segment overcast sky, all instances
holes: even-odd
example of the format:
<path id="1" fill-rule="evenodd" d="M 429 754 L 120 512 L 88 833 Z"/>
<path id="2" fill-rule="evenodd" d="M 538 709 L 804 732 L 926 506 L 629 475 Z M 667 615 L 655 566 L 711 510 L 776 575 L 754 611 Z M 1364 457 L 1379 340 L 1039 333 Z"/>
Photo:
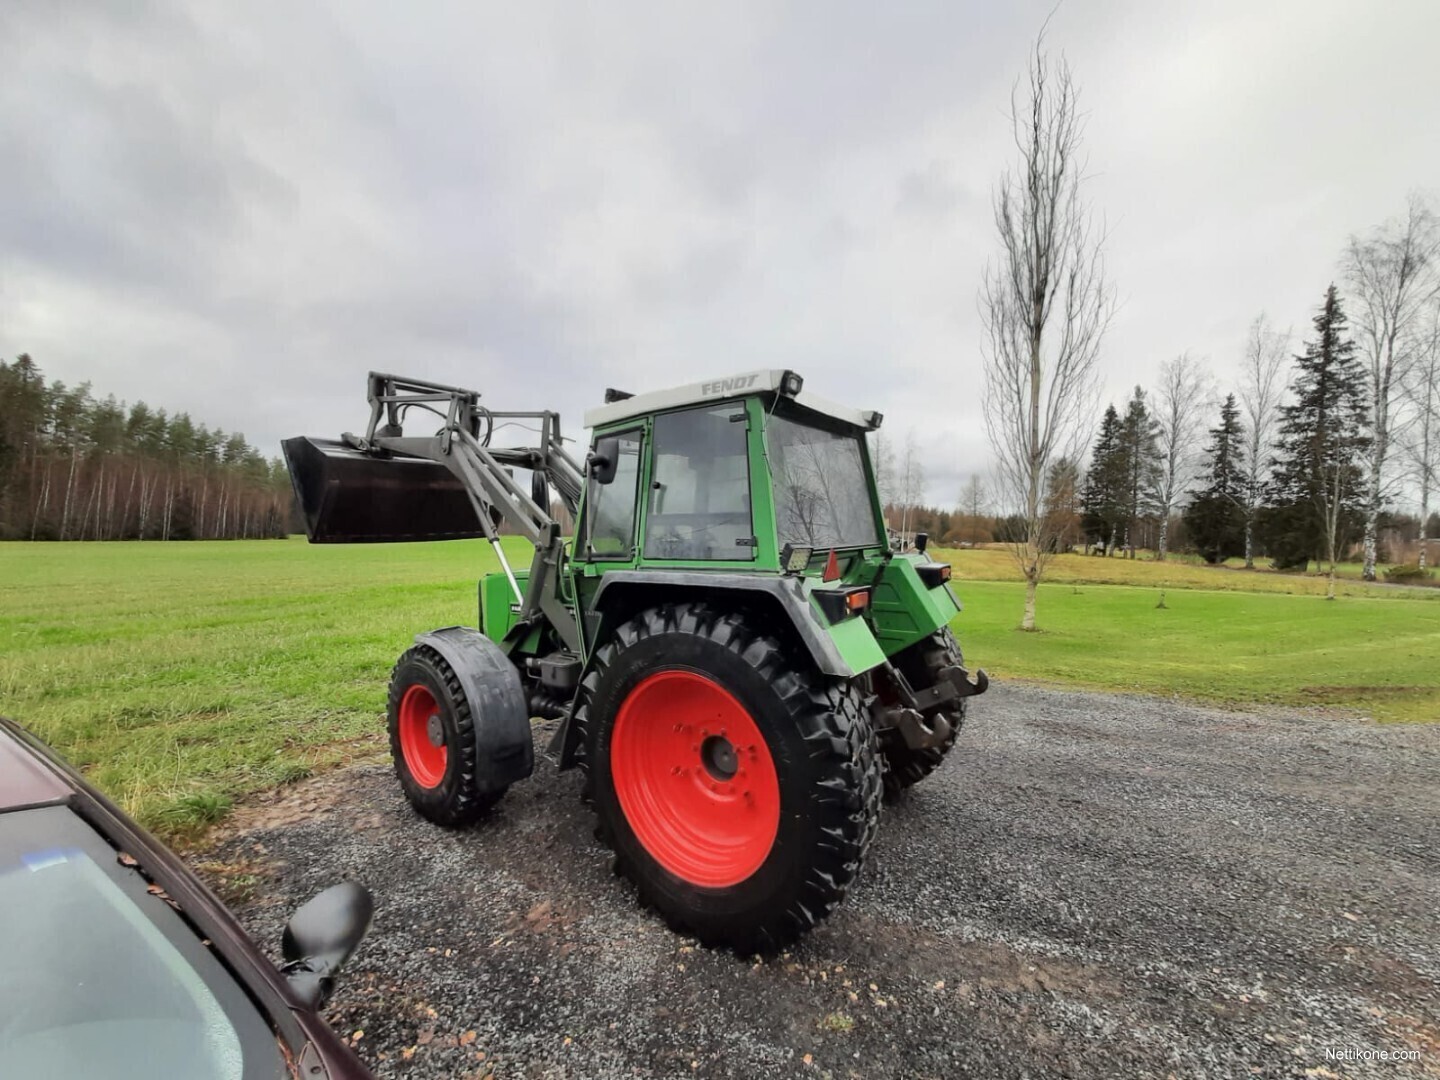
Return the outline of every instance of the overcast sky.
<path id="1" fill-rule="evenodd" d="M 607 385 L 639 391 L 760 367 L 794 367 L 824 397 L 884 412 L 891 436 L 914 429 L 927 454 L 930 500 L 952 504 L 965 474 L 985 465 L 976 284 L 995 243 L 989 205 L 995 180 L 1009 162 L 1008 95 L 1051 4 L 698 4 L 278 3 L 4 0 L 0 15 L 0 356 L 29 351 L 48 374 L 244 433 L 269 454 L 287 434 L 332 434 L 364 424 L 364 374 L 372 367 L 476 387 L 494 408 L 558 408 L 574 434 Z M 1231 382 L 1247 324 L 1261 311 L 1303 334 L 1347 236 L 1402 210 L 1407 191 L 1440 187 L 1440 2 L 1171 3 L 1069 0 L 1052 19 L 1049 42 L 1068 56 L 1088 111 L 1089 197 L 1110 228 L 1107 262 L 1122 306 L 1102 351 L 1108 396 L 1117 398 L 1186 348 L 1209 358 L 1222 384 Z"/>

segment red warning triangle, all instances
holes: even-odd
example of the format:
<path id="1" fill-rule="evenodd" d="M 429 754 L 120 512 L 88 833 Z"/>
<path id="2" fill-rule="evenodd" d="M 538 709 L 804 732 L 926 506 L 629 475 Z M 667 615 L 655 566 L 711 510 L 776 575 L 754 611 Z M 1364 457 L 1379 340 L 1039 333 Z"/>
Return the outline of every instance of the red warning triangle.
<path id="1" fill-rule="evenodd" d="M 822 580 L 826 582 L 836 580 L 840 577 L 840 573 L 835 549 L 831 548 L 828 559 L 823 573 Z"/>

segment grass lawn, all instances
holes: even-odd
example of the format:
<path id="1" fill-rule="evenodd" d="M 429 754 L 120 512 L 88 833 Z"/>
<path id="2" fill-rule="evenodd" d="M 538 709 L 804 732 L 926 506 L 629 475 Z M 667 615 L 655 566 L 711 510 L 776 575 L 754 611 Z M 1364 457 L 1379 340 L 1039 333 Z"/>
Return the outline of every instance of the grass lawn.
<path id="1" fill-rule="evenodd" d="M 475 622 L 475 578 L 495 564 L 483 542 L 313 547 L 296 538 L 283 542 L 0 544 L 0 710 L 33 728 L 146 823 L 178 835 L 221 817 L 235 795 L 285 782 L 332 763 L 383 753 L 383 699 L 390 666 L 415 633 L 441 625 Z M 995 676 L 1182 695 L 1207 701 L 1344 706 L 1388 720 L 1440 719 L 1440 590 L 1341 584 L 1342 602 L 1325 603 L 1323 579 L 1068 555 L 1055 561 L 1039 599 L 1040 634 L 1016 632 L 1023 592 L 1005 551 L 949 551 L 968 610 L 956 622 L 969 658 Z M 528 562 L 528 547 L 516 541 L 517 562 Z M 1168 609 L 1154 606 L 1164 583 Z"/>
<path id="2" fill-rule="evenodd" d="M 1075 554 L 1054 557 L 1046 570 L 1045 581 L 1055 584 L 1108 584 L 1287 594 L 1324 597 L 1328 583 L 1326 574 L 1278 572 L 1260 567 L 1246 572 L 1240 559 L 1221 567 L 1208 566 L 1197 560 L 1173 557 L 1162 564 L 1143 554 L 1134 560 L 1113 556 L 1105 558 Z M 933 549 L 933 556 L 953 564 L 956 578 L 995 581 L 1023 581 L 1010 552 L 1000 548 L 959 549 Z M 1383 597 L 1430 592 L 1433 599 L 1440 599 L 1440 590 L 1430 586 L 1395 586 L 1382 581 L 1371 585 L 1361 581 L 1360 563 L 1338 564 L 1336 594 L 1342 597 Z"/>

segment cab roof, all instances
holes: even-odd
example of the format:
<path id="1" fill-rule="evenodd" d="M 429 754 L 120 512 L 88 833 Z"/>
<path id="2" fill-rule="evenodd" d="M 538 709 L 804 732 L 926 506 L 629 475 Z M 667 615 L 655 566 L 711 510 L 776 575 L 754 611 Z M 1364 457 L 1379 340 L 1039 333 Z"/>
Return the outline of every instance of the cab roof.
<path id="1" fill-rule="evenodd" d="M 866 431 L 876 430 L 883 419 L 880 413 L 855 409 L 834 403 L 803 390 L 803 379 L 795 372 L 782 369 L 765 369 L 706 380 L 669 389 L 622 397 L 584 412 L 585 428 L 606 427 L 616 422 L 691 405 L 763 394 L 781 394 L 794 400 L 797 405 L 819 414 Z M 606 399 L 617 395 L 611 390 Z"/>

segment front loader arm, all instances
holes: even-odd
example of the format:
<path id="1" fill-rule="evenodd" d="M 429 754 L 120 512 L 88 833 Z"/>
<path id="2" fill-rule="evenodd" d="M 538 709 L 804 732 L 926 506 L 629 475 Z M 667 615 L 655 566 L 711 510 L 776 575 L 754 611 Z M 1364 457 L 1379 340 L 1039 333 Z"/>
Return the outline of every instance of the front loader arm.
<path id="1" fill-rule="evenodd" d="M 573 514 L 582 484 L 580 468 L 563 447 L 557 414 L 550 412 L 494 412 L 480 405 L 478 391 L 372 372 L 367 385 L 371 416 L 364 437 L 346 433 L 338 443 L 304 438 L 285 441 L 284 449 L 312 542 L 380 542 L 484 536 L 493 548 L 521 608 L 521 620 L 548 619 L 569 649 L 580 650 L 578 626 L 554 588 L 568 558 L 557 524 L 550 515 L 548 491 L 552 486 Z M 497 527 L 504 521 L 537 549 L 526 593 L 522 592 L 502 548 Z M 540 433 L 539 446 L 503 448 L 489 445 L 494 432 L 512 421 Z M 405 435 L 404 424 L 416 410 L 432 413 L 443 422 L 434 435 Z M 536 479 L 528 493 L 511 475 L 512 467 L 529 468 Z"/>

